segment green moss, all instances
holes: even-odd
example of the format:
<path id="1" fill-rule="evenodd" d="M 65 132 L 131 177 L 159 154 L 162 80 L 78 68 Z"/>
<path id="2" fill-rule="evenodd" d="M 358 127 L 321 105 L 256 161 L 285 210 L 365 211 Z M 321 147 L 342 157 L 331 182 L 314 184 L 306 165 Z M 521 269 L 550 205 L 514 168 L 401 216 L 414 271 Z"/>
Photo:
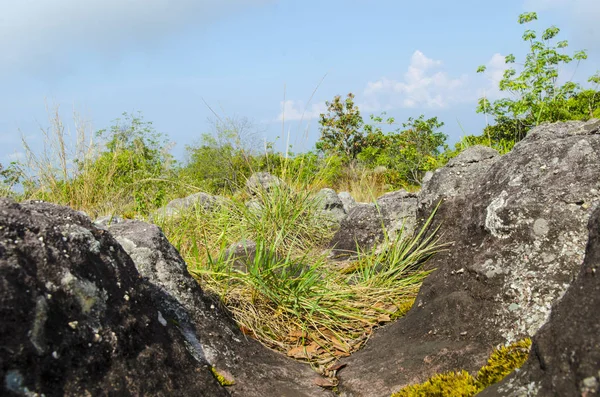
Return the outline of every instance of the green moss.
<path id="1" fill-rule="evenodd" d="M 473 396 L 487 387 L 502 380 L 504 377 L 523 365 L 527 358 L 531 345 L 531 339 L 527 338 L 522 340 L 495 350 L 491 355 L 486 365 L 479 370 L 475 378 L 466 371 L 444 373 L 436 375 L 421 384 L 410 385 L 393 394 L 392 397 L 425 397 L 429 396 L 436 397 L 468 397 Z"/>
<path id="2" fill-rule="evenodd" d="M 477 393 L 478 389 L 476 380 L 466 371 L 450 372 L 436 375 L 421 384 L 411 385 L 404 388 L 398 392 L 393 394 L 392 397 L 445 397 L 449 396 L 464 397 L 472 396 Z"/>
<path id="3" fill-rule="evenodd" d="M 224 375 L 218 372 L 215 368 L 216 367 L 211 366 L 210 368 L 212 373 L 217 380 L 221 386 L 230 386 L 234 384 L 236 382 L 232 379 L 229 379 Z"/>
<path id="4" fill-rule="evenodd" d="M 514 343 L 508 346 L 504 346 L 494 351 L 488 360 L 487 365 L 481 368 L 477 375 L 477 382 L 481 389 L 483 389 L 499 381 L 516 369 L 521 367 L 525 362 L 528 356 L 531 345 L 531 339 L 527 338 Z"/>

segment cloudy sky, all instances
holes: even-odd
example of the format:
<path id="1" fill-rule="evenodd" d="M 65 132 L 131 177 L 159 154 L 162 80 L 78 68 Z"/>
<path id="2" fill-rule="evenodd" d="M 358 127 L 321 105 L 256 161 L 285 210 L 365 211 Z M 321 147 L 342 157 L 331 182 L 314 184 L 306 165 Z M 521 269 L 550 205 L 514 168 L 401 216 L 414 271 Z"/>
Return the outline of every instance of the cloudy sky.
<path id="1" fill-rule="evenodd" d="M 253 121 L 258 134 L 284 149 L 288 135 L 295 151 L 311 149 L 319 134 L 316 118 L 333 95 L 353 92 L 364 114 L 385 112 L 400 121 L 423 114 L 446 122 L 444 129 L 453 143 L 463 134 L 480 134 L 486 119 L 473 111 L 479 95 L 498 96 L 497 83 L 504 67 L 503 56 L 512 52 L 521 60 L 526 49 L 520 38 L 524 29 L 515 21 L 523 11 L 538 11 L 539 21 L 527 26 L 539 30 L 554 24 L 562 29 L 560 37 L 569 40 L 571 50 L 586 49 L 590 58 L 576 69 L 564 71 L 567 77 L 581 82 L 600 68 L 600 2 L 596 0 L 409 1 L 389 0 L 304 0 L 0 0 L 0 164 L 21 157 L 20 137 L 23 133 L 34 146 L 43 138 L 40 130 L 49 126 L 46 107 L 58 105 L 67 128 L 74 129 L 72 115 L 75 110 L 95 130 L 108 127 L 123 112 L 140 112 L 176 144 L 172 152 L 182 159 L 185 145 L 195 143 L 203 133 L 210 132 L 212 111 L 227 117 L 246 117 Z M 486 76 L 474 73 L 480 64 L 488 65 Z"/>

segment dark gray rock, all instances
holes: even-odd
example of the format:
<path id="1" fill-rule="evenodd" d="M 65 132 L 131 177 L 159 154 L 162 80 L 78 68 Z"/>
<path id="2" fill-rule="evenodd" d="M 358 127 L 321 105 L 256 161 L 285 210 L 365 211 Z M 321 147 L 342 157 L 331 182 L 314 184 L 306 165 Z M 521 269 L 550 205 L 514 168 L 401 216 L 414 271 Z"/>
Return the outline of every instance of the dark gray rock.
<path id="1" fill-rule="evenodd" d="M 249 193 L 253 195 L 257 195 L 263 192 L 269 193 L 276 188 L 281 188 L 285 187 L 285 183 L 279 178 L 267 172 L 258 172 L 251 175 L 246 182 L 246 187 Z"/>
<path id="2" fill-rule="evenodd" d="M 329 394 L 318 387 L 312 382 L 317 375 L 307 366 L 291 360 L 262 346 L 258 342 L 243 335 L 224 308 L 220 306 L 218 300 L 206 295 L 195 280 L 188 273 L 186 265 L 174 247 L 170 244 L 157 226 L 137 221 L 130 221 L 111 226 L 109 230 L 132 258 L 141 275 L 158 290 L 163 291 L 169 298 L 165 299 L 161 296 L 152 297 L 168 324 L 175 321 L 191 346 L 222 374 L 228 374 L 236 383 L 227 390 L 233 395 L 246 396 L 324 396 Z"/>
<path id="3" fill-rule="evenodd" d="M 477 145 L 468 148 L 456 157 L 450 160 L 446 166 L 437 170 L 430 175 L 426 175 L 422 182 L 422 186 L 419 196 L 419 203 L 421 207 L 428 207 L 428 210 L 441 199 L 451 198 L 469 191 L 477 191 L 483 187 L 479 184 L 488 182 L 481 178 L 487 171 L 499 158 L 497 151 L 488 147 Z"/>
<path id="4" fill-rule="evenodd" d="M 95 227 L 88 218 L 68 208 L 41 202 L 18 203 L 0 198 L 0 395 L 15 396 L 84 396 L 88 395 L 225 396 L 231 395 L 215 379 L 207 362 L 190 354 L 186 342 L 176 327 L 162 322 L 161 311 L 154 306 L 153 299 L 169 299 L 163 292 L 141 278 L 131 259 L 109 233 Z"/>
<path id="5" fill-rule="evenodd" d="M 400 190 L 394 192 L 386 193 L 377 199 L 377 204 L 384 215 L 384 219 L 387 232 L 390 239 L 394 240 L 399 233 L 405 236 L 412 236 L 415 230 L 417 211 L 417 204 L 418 202 L 416 193 L 410 193 L 404 190 Z"/>
<path id="6" fill-rule="evenodd" d="M 500 396 L 600 396 L 600 317 L 598 311 L 600 307 L 600 207 L 593 212 L 588 225 L 589 236 L 584 263 L 576 279 L 568 289 L 563 298 L 552 308 L 550 319 L 537 333 L 533 339 L 532 352 L 523 367 L 502 381 L 478 395 L 483 397 Z"/>
<path id="7" fill-rule="evenodd" d="M 413 232 L 416 219 L 417 199 L 416 194 L 409 193 L 404 190 L 388 193 L 378 198 L 376 204 L 357 203 L 342 221 L 330 244 L 333 249 L 332 253 L 333 257 L 343 258 L 357 254 L 357 250 L 369 250 L 383 239 L 385 229 L 393 240 L 404 225 L 405 235 L 409 235 Z"/>
<path id="8" fill-rule="evenodd" d="M 581 267 L 587 238 L 586 226 L 591 206 L 600 199 L 600 137 L 597 121 L 550 124 L 537 127 L 509 153 L 501 157 L 476 148 L 479 154 L 464 153 L 443 169 L 436 171 L 419 196 L 418 222 L 423 222 L 439 200 L 443 199 L 432 227 L 442 224 L 443 242 L 453 243 L 447 251 L 440 252 L 427 265 L 436 269 L 424 282 L 414 306 L 406 317 L 376 333 L 364 349 L 345 360 L 347 367 L 340 372 L 342 392 L 354 396 L 385 396 L 410 383 L 422 381 L 435 373 L 456 369 L 474 371 L 483 365 L 493 346 L 534 335 L 548 319 L 551 305 L 561 298 Z"/>

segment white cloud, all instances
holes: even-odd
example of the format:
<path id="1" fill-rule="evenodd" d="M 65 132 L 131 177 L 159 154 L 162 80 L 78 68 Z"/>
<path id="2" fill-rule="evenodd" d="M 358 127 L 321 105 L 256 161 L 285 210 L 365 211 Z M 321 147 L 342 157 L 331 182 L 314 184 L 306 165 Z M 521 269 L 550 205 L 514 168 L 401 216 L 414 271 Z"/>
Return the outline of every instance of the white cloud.
<path id="1" fill-rule="evenodd" d="M 319 117 L 321 113 L 325 113 L 327 109 L 325 103 L 312 104 L 308 109 L 301 101 L 287 100 L 280 102 L 280 112 L 276 120 L 279 121 L 298 121 L 314 119 Z"/>
<path id="2" fill-rule="evenodd" d="M 389 109 L 398 107 L 411 108 L 417 107 L 440 108 L 446 107 L 450 104 L 461 102 L 465 100 L 464 96 L 459 93 L 466 86 L 468 76 L 464 75 L 458 78 L 451 78 L 445 71 L 435 71 L 442 66 L 442 62 L 426 57 L 422 52 L 417 50 L 412 55 L 410 64 L 402 81 L 390 79 L 384 77 L 374 82 L 368 82 L 364 92 L 364 103 L 362 108 L 368 111 Z"/>
<path id="3" fill-rule="evenodd" d="M 20 161 L 25 159 L 25 153 L 22 151 L 16 151 L 16 152 L 9 154 L 6 156 L 9 161 L 9 162 L 16 161 Z"/>
<path id="4" fill-rule="evenodd" d="M 119 56 L 133 46 L 138 50 L 152 46 L 166 36 L 191 25 L 200 26 L 211 23 L 214 19 L 249 7 L 273 2 L 273 0 L 86 0 L 21 0 L 0 2 L 0 66 L 16 68 L 27 66 L 52 67 L 52 63 L 65 62 L 62 58 L 74 51 L 101 55 L 105 57 Z"/>

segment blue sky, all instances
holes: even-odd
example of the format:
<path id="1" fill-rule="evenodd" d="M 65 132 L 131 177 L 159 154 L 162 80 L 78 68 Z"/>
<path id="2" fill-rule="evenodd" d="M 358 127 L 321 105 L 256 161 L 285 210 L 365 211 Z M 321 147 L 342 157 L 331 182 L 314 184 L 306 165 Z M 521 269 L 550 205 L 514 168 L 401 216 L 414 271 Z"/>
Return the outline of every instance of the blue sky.
<path id="1" fill-rule="evenodd" d="M 278 149 L 284 149 L 288 134 L 294 151 L 311 149 L 319 135 L 317 117 L 334 95 L 353 92 L 364 115 L 385 111 L 400 122 L 417 115 L 436 116 L 446 124 L 443 129 L 453 143 L 463 134 L 480 134 L 486 119 L 474 111 L 477 98 L 484 92 L 491 98 L 498 97 L 497 83 L 504 67 L 503 56 L 513 52 L 521 61 L 527 48 L 520 39 L 524 28 L 515 21 L 523 11 L 538 11 L 539 21 L 527 26 L 539 30 L 554 24 L 561 29 L 560 38 L 569 40 L 570 50 L 587 49 L 590 58 L 575 69 L 564 70 L 566 78 L 583 81 L 600 68 L 600 1 L 594 0 L 420 1 L 354 0 L 336 1 L 216 0 L 1 0 L 0 5 L 0 164 L 22 157 L 21 132 L 36 149 L 43 138 L 40 129 L 49 127 L 46 105 L 58 105 L 67 128 L 74 130 L 72 116 L 74 109 L 95 130 L 107 127 L 124 112 L 140 112 L 174 143 L 173 154 L 182 159 L 185 145 L 196 143 L 203 133 L 211 132 L 211 111 L 204 102 L 222 117 L 238 117 L 251 119 L 258 138 L 276 142 Z M 489 65 L 486 76 L 474 73 L 480 64 Z"/>

